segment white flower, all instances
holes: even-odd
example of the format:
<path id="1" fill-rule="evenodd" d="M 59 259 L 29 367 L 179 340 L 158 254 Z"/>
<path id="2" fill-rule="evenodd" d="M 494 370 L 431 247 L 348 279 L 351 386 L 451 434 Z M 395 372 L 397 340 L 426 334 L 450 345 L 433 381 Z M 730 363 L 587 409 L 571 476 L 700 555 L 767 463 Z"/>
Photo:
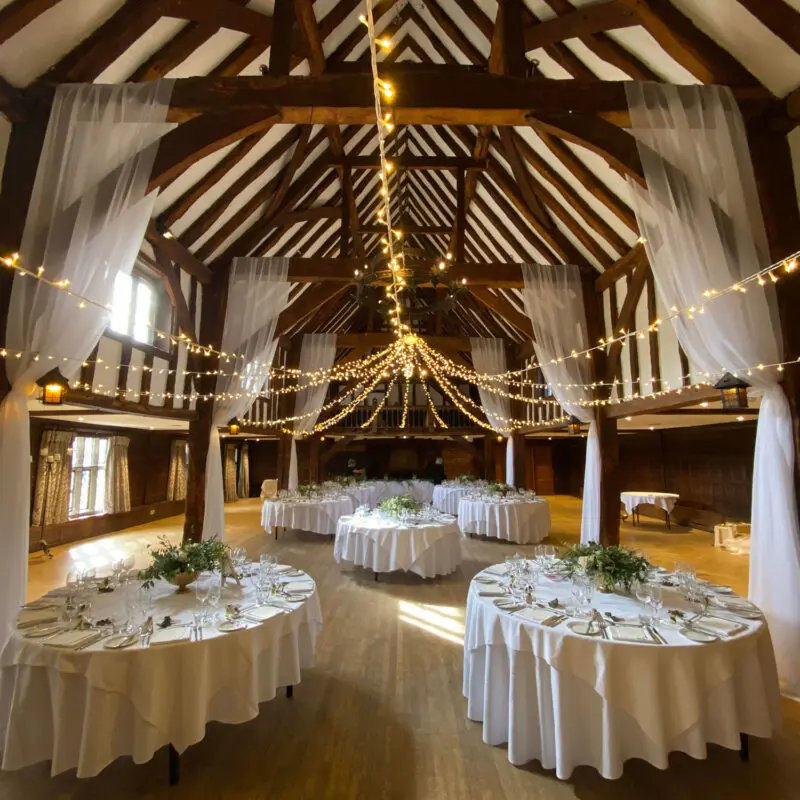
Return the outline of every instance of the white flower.
<path id="1" fill-rule="evenodd" d="M 587 568 L 589 560 L 589 556 L 579 556 L 578 559 L 578 564 L 581 570 L 585 571 Z"/>
<path id="2" fill-rule="evenodd" d="M 176 555 L 176 559 L 181 562 L 185 562 L 188 560 L 188 556 L 185 550 L 182 549 L 177 551 Z"/>

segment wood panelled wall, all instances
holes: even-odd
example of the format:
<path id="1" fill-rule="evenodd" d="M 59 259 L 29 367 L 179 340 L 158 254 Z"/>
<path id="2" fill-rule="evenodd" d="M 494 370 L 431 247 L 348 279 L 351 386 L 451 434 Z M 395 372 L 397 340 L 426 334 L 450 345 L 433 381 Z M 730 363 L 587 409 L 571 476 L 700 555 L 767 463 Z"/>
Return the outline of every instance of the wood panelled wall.
<path id="1" fill-rule="evenodd" d="M 748 422 L 638 432 L 620 435 L 620 475 L 622 488 L 674 492 L 680 494 L 679 504 L 673 517 L 676 521 L 707 529 L 724 520 L 746 521 L 750 519 L 752 473 L 756 428 L 756 421 Z M 585 438 L 574 440 L 560 439 L 552 441 L 555 492 L 579 495 L 582 488 L 585 447 Z"/>
<path id="2" fill-rule="evenodd" d="M 69 425 L 34 417 L 31 421 L 31 450 L 34 460 L 31 471 L 31 498 L 33 494 L 36 472 L 35 465 L 44 431 L 53 429 L 68 430 L 78 435 L 98 435 L 102 436 L 121 435 L 130 437 L 129 454 L 129 471 L 131 502 L 131 512 L 95 516 L 58 525 L 47 526 L 45 536 L 50 545 L 62 544 L 104 534 L 182 513 L 184 509 L 184 501 L 168 502 L 166 498 L 171 443 L 174 438 L 185 438 L 183 434 L 169 431 L 146 431 L 135 429 L 107 428 L 90 425 Z M 30 550 L 38 549 L 41 530 L 37 527 L 30 530 Z"/>

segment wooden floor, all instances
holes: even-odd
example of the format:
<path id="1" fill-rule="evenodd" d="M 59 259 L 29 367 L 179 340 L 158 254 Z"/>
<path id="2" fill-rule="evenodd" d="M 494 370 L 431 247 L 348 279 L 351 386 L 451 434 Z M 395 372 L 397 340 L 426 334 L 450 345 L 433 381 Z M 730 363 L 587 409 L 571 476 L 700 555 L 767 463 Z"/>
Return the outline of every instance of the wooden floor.
<path id="1" fill-rule="evenodd" d="M 467 583 L 477 570 L 520 548 L 514 545 L 465 539 L 465 561 L 457 574 L 427 582 L 413 576 L 382 576 L 377 584 L 367 571 L 336 566 L 330 540 L 304 533 L 286 533 L 277 543 L 259 531 L 259 501 L 249 500 L 227 507 L 228 539 L 246 546 L 253 557 L 265 548 L 314 575 L 318 583 L 326 623 L 318 642 L 317 667 L 306 673 L 292 700 L 279 697 L 263 706 L 259 718 L 241 726 L 209 725 L 206 739 L 183 754 L 181 785 L 168 788 L 166 752 L 143 766 L 122 758 L 95 779 L 80 781 L 71 774 L 50 778 L 45 763 L 18 773 L 0 773 L 0 800 L 119 798 L 159 798 L 305 800 L 480 798 L 615 800 L 704 800 L 752 798 L 798 800 L 800 791 L 800 706 L 786 701 L 784 731 L 772 741 L 752 741 L 750 764 L 741 763 L 736 753 L 713 747 L 706 762 L 675 754 L 664 773 L 640 761 L 630 761 L 620 781 L 605 781 L 589 768 L 579 768 L 567 782 L 533 764 L 521 769 L 508 764 L 505 749 L 482 744 L 480 725 L 467 720 L 461 690 L 463 624 Z M 677 528 L 668 533 L 661 522 L 643 520 L 641 527 L 623 526 L 623 544 L 640 549 L 654 562 L 671 568 L 676 560 L 693 562 L 701 575 L 746 591 L 747 559 L 713 549 L 711 534 Z M 53 561 L 31 558 L 29 596 L 33 597 L 62 582 L 70 564 L 82 559 L 101 567 L 121 551 L 137 553 L 143 564 L 146 544 L 159 535 L 178 538 L 182 518 L 174 518 L 69 548 L 57 548 Z M 580 523 L 580 503 L 572 498 L 550 497 L 554 541 L 575 541 Z"/>

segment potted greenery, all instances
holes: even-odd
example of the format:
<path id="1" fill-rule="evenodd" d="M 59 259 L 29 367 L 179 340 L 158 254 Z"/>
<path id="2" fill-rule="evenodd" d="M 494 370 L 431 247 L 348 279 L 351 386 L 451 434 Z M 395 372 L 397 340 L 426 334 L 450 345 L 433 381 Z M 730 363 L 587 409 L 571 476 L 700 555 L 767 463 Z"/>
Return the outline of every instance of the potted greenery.
<path id="1" fill-rule="evenodd" d="M 166 538 L 160 538 L 157 546 L 148 546 L 153 562 L 138 574 L 145 587 L 151 587 L 156 579 L 161 579 L 176 585 L 180 594 L 188 591 L 188 585 L 192 583 L 200 572 L 220 569 L 226 556 L 227 546 L 215 538 L 199 542 L 187 542 L 176 545 L 171 544 Z"/>
<path id="2" fill-rule="evenodd" d="M 629 592 L 634 581 L 643 581 L 647 579 L 650 564 L 644 557 L 629 549 L 617 545 L 607 546 L 597 543 L 576 544 L 568 548 L 562 558 L 562 564 L 567 575 L 572 576 L 575 572 L 582 571 L 596 578 L 599 590 L 609 593 L 621 590 Z"/>
<path id="3" fill-rule="evenodd" d="M 455 478 L 455 482 L 459 484 L 465 485 L 470 485 L 475 483 L 479 480 L 476 476 L 469 474 L 463 474 Z"/>
<path id="4" fill-rule="evenodd" d="M 406 495 L 402 495 L 385 499 L 378 505 L 378 509 L 386 515 L 399 519 L 402 515 L 418 513 L 422 508 L 422 503 L 415 500 L 410 496 Z"/>
<path id="5" fill-rule="evenodd" d="M 515 488 L 505 483 L 495 482 L 497 483 L 489 483 L 484 490 L 487 494 L 505 497 L 508 495 L 516 492 Z"/>

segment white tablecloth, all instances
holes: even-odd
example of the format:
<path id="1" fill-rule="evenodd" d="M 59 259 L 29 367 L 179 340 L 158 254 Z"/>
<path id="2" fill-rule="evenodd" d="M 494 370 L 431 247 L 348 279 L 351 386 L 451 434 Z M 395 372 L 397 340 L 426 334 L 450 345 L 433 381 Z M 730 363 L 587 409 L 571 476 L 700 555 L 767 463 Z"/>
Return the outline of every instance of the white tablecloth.
<path id="1" fill-rule="evenodd" d="M 300 683 L 302 669 L 313 667 L 316 638 L 323 623 L 317 592 L 290 613 L 281 613 L 247 629 L 223 634 L 212 625 L 205 626 L 202 641 L 154 645 L 142 650 L 138 644 L 123 650 L 104 650 L 101 642 L 79 651 L 49 647 L 41 640 L 25 638 L 19 630 L 12 636 L 0 657 L 0 719 L 9 719 L 7 730 L 2 734 L 3 769 L 17 769 L 50 759 L 52 775 L 77 767 L 77 777 L 93 777 L 119 756 L 130 755 L 137 764 L 148 761 L 160 747 L 171 743 L 179 753 L 204 738 L 207 722 L 243 723 L 259 715 L 259 704 L 273 698 L 279 688 Z M 170 614 L 175 622 L 190 621 L 195 602 L 193 593 L 177 594 L 174 586 L 158 581 L 153 589 L 155 622 Z M 111 594 L 94 596 L 92 618 L 110 617 L 121 621 L 125 619 L 123 594 L 119 589 Z M 255 599 L 248 580 L 240 588 L 229 581 L 220 604 L 254 605 Z"/>
<path id="2" fill-rule="evenodd" d="M 668 514 L 671 512 L 679 498 L 679 494 L 660 492 L 648 492 L 626 491 L 621 493 L 620 498 L 625 507 L 628 514 L 631 515 L 636 507 L 642 504 L 647 504 L 654 505 L 664 510 Z"/>
<path id="3" fill-rule="evenodd" d="M 434 487 L 432 498 L 432 502 L 435 508 L 446 513 L 457 515 L 458 511 L 459 502 L 462 498 L 475 491 L 474 487 L 464 486 L 460 486 L 456 487 L 439 485 Z"/>
<path id="4" fill-rule="evenodd" d="M 334 549 L 334 556 L 337 562 L 347 561 L 370 569 L 376 572 L 388 572 L 399 570 L 414 572 L 424 578 L 453 573 L 461 562 L 461 535 L 455 519 L 439 522 L 428 522 L 417 525 L 404 524 L 371 516 L 363 517 L 348 516 L 339 519 Z"/>
<path id="5" fill-rule="evenodd" d="M 340 516 L 353 513 L 355 507 L 353 498 L 348 495 L 333 499 L 306 502 L 300 501 L 264 501 L 261 522 L 263 528 L 268 532 L 276 526 L 316 533 L 322 535 L 334 535 L 336 531 L 336 523 Z"/>
<path id="6" fill-rule="evenodd" d="M 521 544 L 538 543 L 548 535 L 550 528 L 550 517 L 549 506 L 544 499 L 505 502 L 461 498 L 459 505 L 459 524 L 463 533 L 472 533 L 510 541 Z"/>
<path id="7" fill-rule="evenodd" d="M 414 479 L 407 482 L 410 493 L 415 500 L 424 504 L 431 503 L 435 486 L 431 481 Z"/>
<path id="8" fill-rule="evenodd" d="M 483 723 L 483 742 L 492 745 L 508 744 L 508 760 L 517 766 L 535 759 L 565 780 L 579 764 L 592 766 L 609 780 L 621 776 L 626 759 L 641 758 L 665 770 L 670 751 L 683 751 L 696 758 L 706 758 L 707 742 L 738 750 L 740 732 L 769 738 L 780 726 L 780 700 L 776 667 L 769 633 L 763 621 L 750 622 L 746 633 L 709 644 L 695 644 L 682 637 L 676 628 L 665 623 L 659 628 L 668 645 L 622 643 L 577 636 L 563 623 L 552 629 L 499 610 L 491 598 L 478 595 L 488 587 L 472 582 L 468 599 L 464 653 L 464 694 L 468 701 L 468 718 Z M 597 594 L 593 605 L 599 610 L 635 618 L 640 608 L 633 598 Z M 542 581 L 536 598 L 543 602 L 570 594 L 568 582 Z M 681 608 L 682 600 L 676 592 L 665 590 L 665 606 Z"/>

